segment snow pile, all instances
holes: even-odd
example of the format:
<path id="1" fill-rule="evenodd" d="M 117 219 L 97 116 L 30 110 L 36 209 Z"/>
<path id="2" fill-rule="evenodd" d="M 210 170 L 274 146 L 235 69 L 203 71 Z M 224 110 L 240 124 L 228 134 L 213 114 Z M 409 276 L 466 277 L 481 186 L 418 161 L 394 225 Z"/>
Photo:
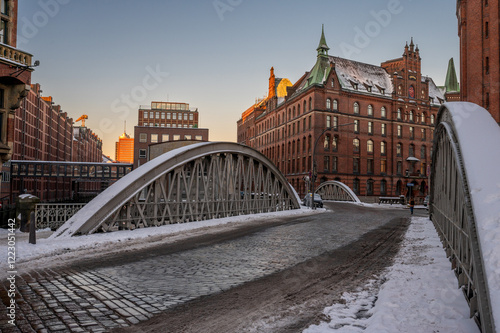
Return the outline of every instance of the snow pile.
<path id="1" fill-rule="evenodd" d="M 343 293 L 343 301 L 324 310 L 325 315 L 332 320 L 328 323 L 315 324 L 302 332 L 307 333 L 354 332 L 392 333 L 437 332 L 470 333 L 480 332 L 473 320 L 469 318 L 469 309 L 466 301 L 460 290 L 456 288 L 457 282 L 437 234 L 430 220 L 426 218 L 413 218 L 405 239 L 393 265 L 384 276 L 370 282 L 361 290 L 351 293 Z"/>
<path id="2" fill-rule="evenodd" d="M 500 164 L 500 128 L 488 111 L 473 103 L 459 102 L 443 104 L 451 113 L 465 166 L 478 233 L 491 301 L 493 317 L 497 327 L 500 327 L 500 179 L 497 168 Z M 444 111 L 442 107 L 440 114 Z"/>

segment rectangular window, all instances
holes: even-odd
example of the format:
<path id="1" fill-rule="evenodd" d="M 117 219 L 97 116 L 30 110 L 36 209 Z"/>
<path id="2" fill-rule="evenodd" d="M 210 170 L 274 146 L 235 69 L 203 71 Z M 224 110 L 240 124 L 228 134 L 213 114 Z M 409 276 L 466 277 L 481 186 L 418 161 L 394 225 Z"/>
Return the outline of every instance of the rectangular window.
<path id="1" fill-rule="evenodd" d="M 9 12 L 8 1 L 6 0 L 1 0 L 1 12 L 3 15 L 7 15 L 9 14 L 8 10 Z"/>
<path id="2" fill-rule="evenodd" d="M 334 130 L 338 130 L 338 116 L 334 116 L 333 121 L 333 128 Z"/>
<path id="3" fill-rule="evenodd" d="M 372 174 L 374 170 L 374 160 L 372 159 L 368 159 L 367 162 L 367 173 Z"/>
<path id="4" fill-rule="evenodd" d="M 368 134 L 371 134 L 372 136 L 373 132 L 373 122 L 368 122 Z"/>
<path id="5" fill-rule="evenodd" d="M 157 143 L 158 141 L 158 134 L 151 134 L 151 143 Z"/>
<path id="6" fill-rule="evenodd" d="M 426 129 L 422 128 L 421 131 L 422 142 L 423 141 L 427 140 L 426 139 Z"/>
<path id="7" fill-rule="evenodd" d="M 354 131 L 355 133 L 359 133 L 359 120 L 354 120 Z"/>
<path id="8" fill-rule="evenodd" d="M 158 119 L 160 119 L 160 112 L 156 112 L 155 114 L 155 118 Z"/>
<path id="9" fill-rule="evenodd" d="M 381 124 L 381 135 L 385 137 L 386 135 L 386 124 Z"/>
<path id="10" fill-rule="evenodd" d="M 165 142 L 169 141 L 169 134 L 162 134 L 162 142 Z"/>
<path id="11" fill-rule="evenodd" d="M 399 161 L 397 163 L 397 174 L 400 175 L 402 174 L 402 163 L 403 162 Z"/>
<path id="12" fill-rule="evenodd" d="M 189 114 L 189 120 L 192 121 L 194 120 L 194 115 L 193 114 Z"/>
<path id="13" fill-rule="evenodd" d="M 402 136 L 402 127 L 403 126 L 399 125 L 397 127 L 397 134 L 398 138 L 401 138 Z"/>
<path id="14" fill-rule="evenodd" d="M 184 138 L 186 140 L 191 140 L 192 138 L 192 136 L 190 135 L 185 135 Z"/>
<path id="15" fill-rule="evenodd" d="M 146 151 L 146 149 L 139 149 L 139 158 L 147 158 Z"/>
<path id="16" fill-rule="evenodd" d="M 381 165 L 380 163 L 381 168 L 380 172 L 383 174 L 385 174 L 387 171 L 387 161 L 385 160 L 381 160 Z"/>
<path id="17" fill-rule="evenodd" d="M 165 112 L 161 112 L 161 119 L 165 119 Z"/>
<path id="18" fill-rule="evenodd" d="M 139 142 L 144 143 L 148 142 L 147 141 L 147 134 L 145 133 L 140 133 L 140 135 Z"/>
<path id="19" fill-rule="evenodd" d="M 195 135 L 195 139 L 200 141 L 203 140 L 202 136 L 201 135 L 197 135 L 196 137 Z"/>
<path id="20" fill-rule="evenodd" d="M 146 118 L 144 119 L 148 118 L 148 111 L 144 111 L 143 114 L 143 118 Z"/>
<path id="21" fill-rule="evenodd" d="M 353 172 L 355 173 L 359 173 L 359 158 L 353 158 Z"/>
<path id="22" fill-rule="evenodd" d="M 327 116 L 326 119 L 326 127 L 329 128 L 331 127 L 331 116 Z"/>
<path id="23" fill-rule="evenodd" d="M 188 120 L 188 116 L 187 113 L 184 113 L 183 118 L 184 120 Z"/>
<path id="24" fill-rule="evenodd" d="M 324 156 L 324 172 L 329 172 L 330 160 L 330 156 Z"/>
<path id="25" fill-rule="evenodd" d="M 176 135 L 178 134 L 174 135 L 173 136 L 173 140 L 175 141 L 179 141 L 180 139 L 180 135 Z"/>
<path id="26" fill-rule="evenodd" d="M 1 21 L 0 28 L 0 42 L 6 44 L 8 44 L 8 23 L 6 20 L 2 19 Z"/>
<path id="27" fill-rule="evenodd" d="M 333 156 L 332 159 L 332 172 L 337 172 L 337 168 L 338 158 L 337 156 Z"/>
<path id="28" fill-rule="evenodd" d="M 410 139 L 413 140 L 414 138 L 414 127 L 410 127 L 409 129 L 410 133 Z"/>
<path id="29" fill-rule="evenodd" d="M 169 111 L 166 115 L 167 119 L 170 120 L 171 118 L 171 114 Z"/>
<path id="30" fill-rule="evenodd" d="M 173 113 L 172 115 L 172 119 L 175 120 L 177 119 L 177 113 Z"/>

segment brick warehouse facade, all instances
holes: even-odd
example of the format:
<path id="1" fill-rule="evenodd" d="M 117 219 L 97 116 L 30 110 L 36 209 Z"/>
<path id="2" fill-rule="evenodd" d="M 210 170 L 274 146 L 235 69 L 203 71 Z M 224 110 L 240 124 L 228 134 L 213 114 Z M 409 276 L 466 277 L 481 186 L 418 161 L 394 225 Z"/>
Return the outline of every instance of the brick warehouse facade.
<path id="1" fill-rule="evenodd" d="M 458 35 L 460 40 L 460 56 L 461 100 L 478 104 L 488 110 L 492 115 L 496 122 L 500 124 L 500 51 L 499 47 L 500 29 L 500 9 L 498 0 L 457 0 Z"/>
<path id="2" fill-rule="evenodd" d="M 134 126 L 134 169 L 150 160 L 149 146 L 157 144 L 178 141 L 184 141 L 188 142 L 201 141 L 209 141 L 209 129 L 198 128 L 199 124 L 199 116 L 197 108 L 191 109 L 187 103 L 164 102 L 152 102 L 151 107 L 142 105 L 138 111 L 138 126 Z"/>
<path id="3" fill-rule="evenodd" d="M 421 60 L 418 47 L 412 43 L 405 45 L 403 56 L 376 66 L 328 55 L 328 47 L 322 32 L 316 63 L 310 72 L 306 72 L 293 86 L 288 87 L 285 98 L 279 96 L 276 87 L 277 80 L 272 69 L 269 87 L 270 92 L 267 98 L 258 102 L 244 112 L 237 124 L 238 142 L 253 147 L 267 156 L 284 174 L 301 196 L 308 191 L 307 177 L 311 175 L 314 147 L 317 142 L 314 158 L 317 166 L 317 183 L 329 180 L 340 180 L 353 189 L 360 196 L 386 196 L 409 195 L 424 197 L 428 190 L 428 170 L 431 159 L 432 135 L 438 109 L 445 100 L 445 94 L 434 83 L 432 79 L 421 74 Z"/>
<path id="4" fill-rule="evenodd" d="M 21 102 L 21 106 L 16 111 L 13 123 L 13 132 L 14 140 L 12 152 L 12 160 L 19 160 L 98 162 L 102 162 L 102 141 L 90 130 L 85 127 L 73 127 L 73 121 L 66 112 L 62 112 L 60 105 L 55 105 L 52 97 L 43 97 L 40 84 L 33 84 L 25 99 Z M 32 194 L 40 198 L 42 202 L 67 200 L 72 198 L 75 185 L 71 179 L 45 178 L 10 179 L 10 167 L 8 163 L 2 167 L 2 179 L 1 188 L 2 198 L 8 197 L 12 199 L 25 192 Z M 100 190 L 100 183 L 83 183 L 78 185 L 80 191 L 93 192 Z"/>

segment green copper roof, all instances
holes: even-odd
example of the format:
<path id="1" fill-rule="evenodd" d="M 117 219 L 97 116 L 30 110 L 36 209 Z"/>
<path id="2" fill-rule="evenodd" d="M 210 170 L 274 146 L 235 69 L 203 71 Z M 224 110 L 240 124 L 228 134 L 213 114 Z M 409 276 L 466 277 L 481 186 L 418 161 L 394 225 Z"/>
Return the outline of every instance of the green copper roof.
<path id="1" fill-rule="evenodd" d="M 326 79 L 330 73 L 331 69 L 330 64 L 328 53 L 329 47 L 327 46 L 326 39 L 324 35 L 324 29 L 322 26 L 322 32 L 320 41 L 319 45 L 317 49 L 318 52 L 316 64 L 315 64 L 310 73 L 304 88 L 306 88 L 312 85 L 318 84 L 322 84 Z"/>
<path id="2" fill-rule="evenodd" d="M 326 42 L 326 39 L 324 33 L 324 25 L 322 25 L 322 32 L 319 44 L 317 49 L 316 49 L 318 52 L 318 56 L 322 55 L 324 56 L 328 56 L 328 52 L 329 48 Z"/>
<path id="3" fill-rule="evenodd" d="M 460 91 L 459 84 L 458 82 L 453 59 L 452 57 L 449 61 L 447 73 L 445 83 L 446 92 L 459 91 Z"/>

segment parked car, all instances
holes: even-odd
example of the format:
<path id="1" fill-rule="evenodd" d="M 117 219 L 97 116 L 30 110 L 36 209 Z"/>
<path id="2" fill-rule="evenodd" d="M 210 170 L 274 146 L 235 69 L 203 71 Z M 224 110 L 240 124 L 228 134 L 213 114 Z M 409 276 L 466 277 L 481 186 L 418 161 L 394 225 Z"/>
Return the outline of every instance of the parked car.
<path id="1" fill-rule="evenodd" d="M 319 194 L 315 193 L 314 196 L 314 206 L 317 207 L 322 208 L 323 206 L 323 202 L 321 197 Z M 311 197 L 312 197 L 311 193 L 309 193 L 304 197 L 303 202 L 303 204 L 308 207 L 311 207 Z"/>
<path id="2" fill-rule="evenodd" d="M 423 205 L 427 207 L 429 203 L 430 196 L 428 195 L 424 198 Z"/>

